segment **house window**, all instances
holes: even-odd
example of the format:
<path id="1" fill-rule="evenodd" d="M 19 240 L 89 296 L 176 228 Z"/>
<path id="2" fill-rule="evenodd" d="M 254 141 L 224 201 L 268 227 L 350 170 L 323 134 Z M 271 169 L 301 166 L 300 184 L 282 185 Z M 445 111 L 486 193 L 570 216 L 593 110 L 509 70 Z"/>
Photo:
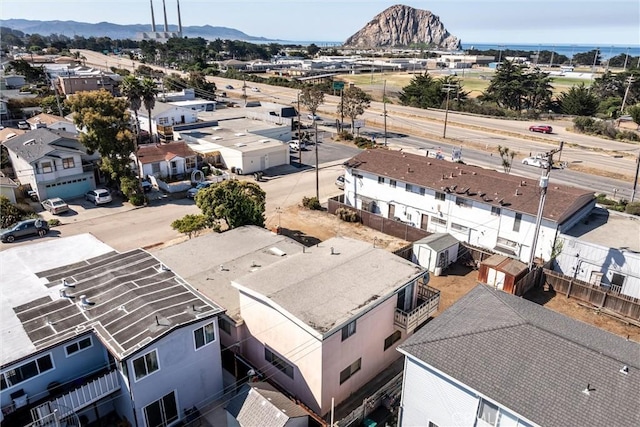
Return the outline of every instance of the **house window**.
<path id="1" fill-rule="evenodd" d="M 478 425 L 484 425 L 495 426 L 498 419 L 498 407 L 491 403 L 484 400 L 481 400 L 479 407 L 477 416 L 478 420 L 485 422 Z"/>
<path id="2" fill-rule="evenodd" d="M 384 344 L 384 349 L 385 351 L 393 345 L 393 344 L 401 339 L 401 332 L 397 330 L 395 332 L 385 339 Z"/>
<path id="3" fill-rule="evenodd" d="M 223 318 L 219 318 L 218 321 L 219 325 L 219 329 L 230 335 L 231 335 L 231 323 L 225 319 Z"/>
<path id="4" fill-rule="evenodd" d="M 17 385 L 50 370 L 54 369 L 53 363 L 50 353 L 36 359 L 13 368 L 2 373 L 1 378 L 1 389 L 3 389 Z"/>
<path id="5" fill-rule="evenodd" d="M 77 353 L 88 348 L 92 347 L 92 341 L 90 336 L 84 338 L 69 345 L 65 346 L 65 350 L 67 357 Z"/>
<path id="6" fill-rule="evenodd" d="M 354 320 L 342 328 L 342 341 L 346 340 L 348 338 L 356 333 L 356 321 Z"/>
<path id="7" fill-rule="evenodd" d="M 62 158 L 62 163 L 63 169 L 67 169 L 74 168 L 75 166 L 74 159 L 72 158 L 64 158 L 63 160 Z"/>
<path id="8" fill-rule="evenodd" d="M 392 180 L 390 179 L 389 183 L 390 187 L 395 188 L 396 186 L 396 180 Z"/>
<path id="9" fill-rule="evenodd" d="M 455 223 L 452 222 L 451 225 L 451 229 L 460 232 L 466 232 L 470 229 L 468 227 Z"/>
<path id="10" fill-rule="evenodd" d="M 360 370 L 361 366 L 361 358 L 357 360 L 348 367 L 341 372 L 340 375 L 340 384 L 342 384 L 347 380 L 353 375 Z"/>
<path id="11" fill-rule="evenodd" d="M 158 370 L 159 370 L 159 367 L 157 355 L 157 350 L 154 350 L 138 358 L 133 360 L 133 365 L 135 376 L 136 381 L 137 381 L 145 377 Z"/>
<path id="12" fill-rule="evenodd" d="M 425 188 L 421 187 L 419 187 L 419 194 L 422 196 L 424 196 L 426 192 Z"/>
<path id="13" fill-rule="evenodd" d="M 436 192 L 435 194 L 435 198 L 436 200 L 445 201 L 446 197 L 445 193 L 440 192 Z"/>
<path id="14" fill-rule="evenodd" d="M 471 208 L 473 206 L 472 201 L 461 197 L 456 197 L 456 205 L 460 206 L 461 207 Z"/>
<path id="15" fill-rule="evenodd" d="M 48 161 L 41 163 L 41 167 L 42 173 L 49 173 L 53 172 L 53 169 L 52 162 Z"/>
<path id="16" fill-rule="evenodd" d="M 518 213 L 515 214 L 515 219 L 513 229 L 513 231 L 518 232 L 520 231 L 520 227 L 522 218 L 522 214 Z"/>
<path id="17" fill-rule="evenodd" d="M 380 184 L 384 184 L 385 182 L 385 178 L 383 177 L 378 177 L 378 183 Z"/>
<path id="18" fill-rule="evenodd" d="M 163 125 L 167 125 L 168 123 L 168 118 L 166 117 L 162 117 L 158 119 L 158 124 Z"/>
<path id="19" fill-rule="evenodd" d="M 498 216 L 500 216 L 501 212 L 501 208 L 493 206 L 491 208 L 491 215 Z"/>
<path id="20" fill-rule="evenodd" d="M 432 223 L 446 227 L 447 225 L 447 221 L 444 219 L 439 218 L 434 216 L 433 218 L 432 216 Z"/>
<path id="21" fill-rule="evenodd" d="M 620 292 L 624 283 L 626 276 L 623 275 L 618 273 L 613 273 L 612 275 L 611 282 L 611 286 L 612 290 L 619 292 Z"/>
<path id="22" fill-rule="evenodd" d="M 408 192 L 413 192 L 413 186 L 410 184 L 405 184 L 405 190 Z"/>
<path id="23" fill-rule="evenodd" d="M 202 327 L 195 330 L 194 333 L 195 346 L 196 350 L 210 343 L 215 341 L 215 334 L 214 325 L 212 321 L 211 323 L 207 324 Z"/>
<path id="24" fill-rule="evenodd" d="M 178 419 L 178 408 L 175 395 L 175 391 L 173 391 L 158 400 L 143 408 L 145 417 L 146 425 L 156 427 L 165 427 L 172 423 Z"/>
<path id="25" fill-rule="evenodd" d="M 275 367 L 283 373 L 292 379 L 293 379 L 293 366 L 288 363 L 282 358 L 272 352 L 272 351 L 265 347 L 265 359 Z"/>
<path id="26" fill-rule="evenodd" d="M 160 172 L 160 163 L 159 163 L 155 162 L 157 163 L 152 163 L 151 166 L 152 174 L 159 174 Z"/>
<path id="27" fill-rule="evenodd" d="M 497 245 L 506 248 L 510 249 L 514 249 L 517 248 L 517 242 L 507 239 L 498 236 L 497 241 Z"/>
<path id="28" fill-rule="evenodd" d="M 185 164 L 186 170 L 191 170 L 195 168 L 196 166 L 196 159 L 193 157 L 188 157 L 186 158 L 185 159 Z"/>

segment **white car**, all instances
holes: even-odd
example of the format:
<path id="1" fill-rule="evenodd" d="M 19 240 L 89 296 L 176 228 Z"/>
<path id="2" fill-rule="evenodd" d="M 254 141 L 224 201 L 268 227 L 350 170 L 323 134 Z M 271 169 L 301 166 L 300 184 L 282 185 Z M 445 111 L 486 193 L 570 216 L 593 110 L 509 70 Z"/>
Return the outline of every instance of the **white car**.
<path id="1" fill-rule="evenodd" d="M 309 120 L 318 121 L 322 120 L 318 115 L 310 114 L 308 114 L 307 117 Z"/>
<path id="2" fill-rule="evenodd" d="M 298 151 L 302 150 L 303 151 L 307 149 L 306 144 L 305 142 L 301 142 L 298 140 L 293 140 L 289 141 L 289 146 L 291 151 Z"/>
<path id="3" fill-rule="evenodd" d="M 95 189 L 85 193 L 85 199 L 88 201 L 93 202 L 96 206 L 102 204 L 110 203 L 112 201 L 112 197 L 109 191 L 105 189 Z"/>
<path id="4" fill-rule="evenodd" d="M 345 175 L 341 175 L 336 178 L 335 185 L 340 189 L 344 189 L 345 181 Z"/>
<path id="5" fill-rule="evenodd" d="M 252 86 L 251 91 L 256 92 L 260 92 L 260 89 L 256 87 L 253 87 Z"/>
<path id="6" fill-rule="evenodd" d="M 525 158 L 521 161 L 525 165 L 533 166 L 541 168 L 548 168 L 549 164 L 547 160 L 541 157 L 537 156 L 533 156 Z"/>

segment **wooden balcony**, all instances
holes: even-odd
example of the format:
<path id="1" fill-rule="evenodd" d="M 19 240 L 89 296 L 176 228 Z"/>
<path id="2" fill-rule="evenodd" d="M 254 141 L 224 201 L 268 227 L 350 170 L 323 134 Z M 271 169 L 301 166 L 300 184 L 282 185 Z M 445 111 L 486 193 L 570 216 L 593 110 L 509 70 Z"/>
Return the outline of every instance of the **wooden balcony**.
<path id="1" fill-rule="evenodd" d="M 417 300 L 416 307 L 408 312 L 398 309 L 396 309 L 394 317 L 394 324 L 403 330 L 407 334 L 413 333 L 418 327 L 424 323 L 437 312 L 439 306 L 440 296 L 440 291 L 425 284 L 422 280 L 418 281 Z"/>

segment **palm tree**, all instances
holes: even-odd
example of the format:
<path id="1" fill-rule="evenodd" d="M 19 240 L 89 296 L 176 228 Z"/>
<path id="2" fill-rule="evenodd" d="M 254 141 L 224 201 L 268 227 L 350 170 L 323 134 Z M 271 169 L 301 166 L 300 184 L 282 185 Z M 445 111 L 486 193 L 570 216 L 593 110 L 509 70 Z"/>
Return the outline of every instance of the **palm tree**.
<path id="1" fill-rule="evenodd" d="M 122 80 L 121 92 L 126 98 L 130 109 L 134 112 L 135 124 L 136 141 L 139 142 L 139 123 L 138 112 L 142 105 L 142 85 L 139 79 L 133 75 L 128 75 Z"/>
<path id="2" fill-rule="evenodd" d="M 140 94 L 145 108 L 147 110 L 149 122 L 149 137 L 153 138 L 151 117 L 152 111 L 155 106 L 156 98 L 158 91 L 156 84 L 154 80 L 148 77 L 147 77 L 142 80 L 141 86 L 141 90 Z"/>

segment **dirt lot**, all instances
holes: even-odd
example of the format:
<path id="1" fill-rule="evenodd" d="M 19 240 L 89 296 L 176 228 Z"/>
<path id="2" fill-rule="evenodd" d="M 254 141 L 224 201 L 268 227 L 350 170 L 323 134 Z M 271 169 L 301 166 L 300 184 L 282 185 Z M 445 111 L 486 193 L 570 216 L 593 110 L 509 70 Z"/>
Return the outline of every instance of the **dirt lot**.
<path id="1" fill-rule="evenodd" d="M 410 243 L 372 230 L 358 224 L 347 223 L 323 211 L 311 211 L 298 206 L 294 206 L 280 213 L 280 222 L 282 233 L 306 244 L 311 245 L 335 236 L 345 236 L 371 242 L 376 238 L 376 245 L 393 251 Z M 541 290 L 527 295 L 526 298 L 544 305 L 550 309 L 616 334 L 640 343 L 640 328 L 626 323 L 604 314 L 599 314 L 594 310 L 580 305 L 579 301 Z M 473 288 L 477 283 L 477 271 L 459 265 L 455 265 L 440 276 L 431 276 L 430 285 L 441 291 L 440 312 L 447 308 Z M 267 218 L 267 226 L 271 228 L 277 226 L 277 218 Z"/>

